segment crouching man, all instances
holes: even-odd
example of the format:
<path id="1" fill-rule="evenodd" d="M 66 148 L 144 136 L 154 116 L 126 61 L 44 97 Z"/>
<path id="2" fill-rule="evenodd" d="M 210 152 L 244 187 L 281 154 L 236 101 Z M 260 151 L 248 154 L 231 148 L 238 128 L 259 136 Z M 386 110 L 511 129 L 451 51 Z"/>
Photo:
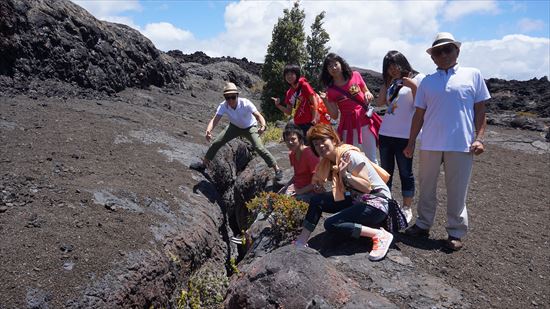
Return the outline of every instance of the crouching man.
<path id="1" fill-rule="evenodd" d="M 214 117 L 212 118 L 207 127 L 205 134 L 206 139 L 209 143 L 212 138 L 212 131 L 224 115 L 227 115 L 230 123 L 216 138 L 210 146 L 203 160 L 204 165 L 208 166 L 211 161 L 221 147 L 236 137 L 245 137 L 252 145 L 254 149 L 275 172 L 275 180 L 280 181 L 283 176 L 283 172 L 278 166 L 274 157 L 264 146 L 259 136 L 266 130 L 266 122 L 263 116 L 259 112 L 254 104 L 248 99 L 239 97 L 239 93 L 235 84 L 229 82 L 225 84 L 223 94 L 225 100 L 219 104 Z"/>

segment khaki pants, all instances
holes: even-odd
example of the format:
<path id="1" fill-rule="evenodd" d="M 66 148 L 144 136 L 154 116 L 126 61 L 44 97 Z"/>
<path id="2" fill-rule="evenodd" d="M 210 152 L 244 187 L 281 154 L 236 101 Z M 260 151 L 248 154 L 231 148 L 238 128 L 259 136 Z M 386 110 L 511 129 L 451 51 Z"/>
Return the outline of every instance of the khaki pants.
<path id="1" fill-rule="evenodd" d="M 427 151 L 421 150 L 419 160 L 419 199 L 417 208 L 418 216 L 416 223 L 419 228 L 428 229 L 433 225 L 435 217 L 437 204 L 437 198 L 436 194 L 438 178 L 441 164 L 443 164 L 443 168 L 447 195 L 447 232 L 449 236 L 460 238 L 466 235 L 468 227 L 468 219 L 466 205 L 465 203 L 473 164 L 473 154 L 465 152 L 455 152 Z"/>
<path id="2" fill-rule="evenodd" d="M 233 139 L 237 137 L 244 137 L 250 141 L 255 151 L 262 157 L 269 167 L 272 167 L 276 165 L 276 161 L 272 154 L 265 148 L 259 136 L 257 126 L 252 126 L 246 129 L 242 129 L 230 123 L 216 138 L 211 145 L 207 151 L 205 158 L 211 161 L 220 148 L 227 143 Z"/>

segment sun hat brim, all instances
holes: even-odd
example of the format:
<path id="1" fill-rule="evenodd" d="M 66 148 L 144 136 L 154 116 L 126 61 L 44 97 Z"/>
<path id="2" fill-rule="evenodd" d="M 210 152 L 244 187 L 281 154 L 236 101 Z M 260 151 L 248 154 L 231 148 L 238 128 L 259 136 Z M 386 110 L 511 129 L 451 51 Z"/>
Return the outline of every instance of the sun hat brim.
<path id="1" fill-rule="evenodd" d="M 428 48 L 426 51 L 430 56 L 433 48 L 434 48 L 448 44 L 454 44 L 459 50 L 461 46 L 461 42 L 455 41 L 451 39 L 445 38 L 440 40 L 435 41 L 432 47 Z"/>

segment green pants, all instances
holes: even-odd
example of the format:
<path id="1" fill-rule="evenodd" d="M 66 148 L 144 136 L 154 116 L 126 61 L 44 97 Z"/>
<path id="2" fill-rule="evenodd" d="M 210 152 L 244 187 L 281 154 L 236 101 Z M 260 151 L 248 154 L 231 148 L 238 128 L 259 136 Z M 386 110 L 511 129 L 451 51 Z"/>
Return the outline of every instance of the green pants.
<path id="1" fill-rule="evenodd" d="M 265 148 L 259 136 L 257 126 L 252 126 L 246 129 L 242 129 L 230 123 L 224 130 L 220 135 L 218 135 L 212 144 L 207 151 L 205 158 L 211 161 L 220 148 L 227 143 L 233 139 L 237 137 L 245 137 L 249 141 L 250 141 L 255 151 L 262 157 L 269 167 L 272 167 L 276 165 L 276 161 L 272 154 Z"/>

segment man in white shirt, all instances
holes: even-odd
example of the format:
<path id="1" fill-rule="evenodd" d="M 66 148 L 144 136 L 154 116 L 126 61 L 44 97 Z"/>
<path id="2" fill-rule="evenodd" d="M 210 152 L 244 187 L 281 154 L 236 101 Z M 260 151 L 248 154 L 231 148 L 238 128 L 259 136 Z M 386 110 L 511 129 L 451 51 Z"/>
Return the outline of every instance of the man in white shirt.
<path id="1" fill-rule="evenodd" d="M 278 166 L 274 157 L 264 146 L 259 136 L 266 130 L 266 121 L 251 101 L 245 98 L 239 98 L 237 88 L 235 84 L 229 82 L 225 84 L 223 94 L 225 100 L 219 104 L 215 115 L 208 124 L 205 136 L 207 141 L 210 142 L 212 138 L 212 131 L 224 115 L 227 115 L 230 123 L 224 130 L 213 142 L 209 148 L 203 160 L 204 165 L 207 166 L 221 147 L 233 139 L 241 136 L 249 140 L 257 153 L 264 159 L 268 166 L 273 168 L 275 172 L 275 180 L 280 181 L 283 176 L 283 172 Z"/>
<path id="2" fill-rule="evenodd" d="M 420 151 L 418 216 L 415 224 L 404 233 L 411 236 L 429 236 L 429 230 L 434 222 L 437 203 L 436 188 L 441 165 L 443 163 L 447 196 L 447 228 L 448 238 L 444 245 L 449 249 L 455 251 L 463 247 L 462 238 L 466 235 L 468 227 L 468 216 L 465 202 L 473 164 L 473 155 L 480 155 L 484 150 L 483 137 L 486 124 L 485 111 L 485 101 L 491 97 L 479 69 L 460 67 L 457 62 L 461 44 L 455 40 L 451 33 L 438 33 L 431 47 L 427 50 L 437 67 L 437 71 L 425 77 L 417 91 L 415 99 L 415 113 L 413 117 L 408 145 L 403 151 L 405 156 L 412 157 L 418 132 L 422 129 L 422 137 Z"/>

